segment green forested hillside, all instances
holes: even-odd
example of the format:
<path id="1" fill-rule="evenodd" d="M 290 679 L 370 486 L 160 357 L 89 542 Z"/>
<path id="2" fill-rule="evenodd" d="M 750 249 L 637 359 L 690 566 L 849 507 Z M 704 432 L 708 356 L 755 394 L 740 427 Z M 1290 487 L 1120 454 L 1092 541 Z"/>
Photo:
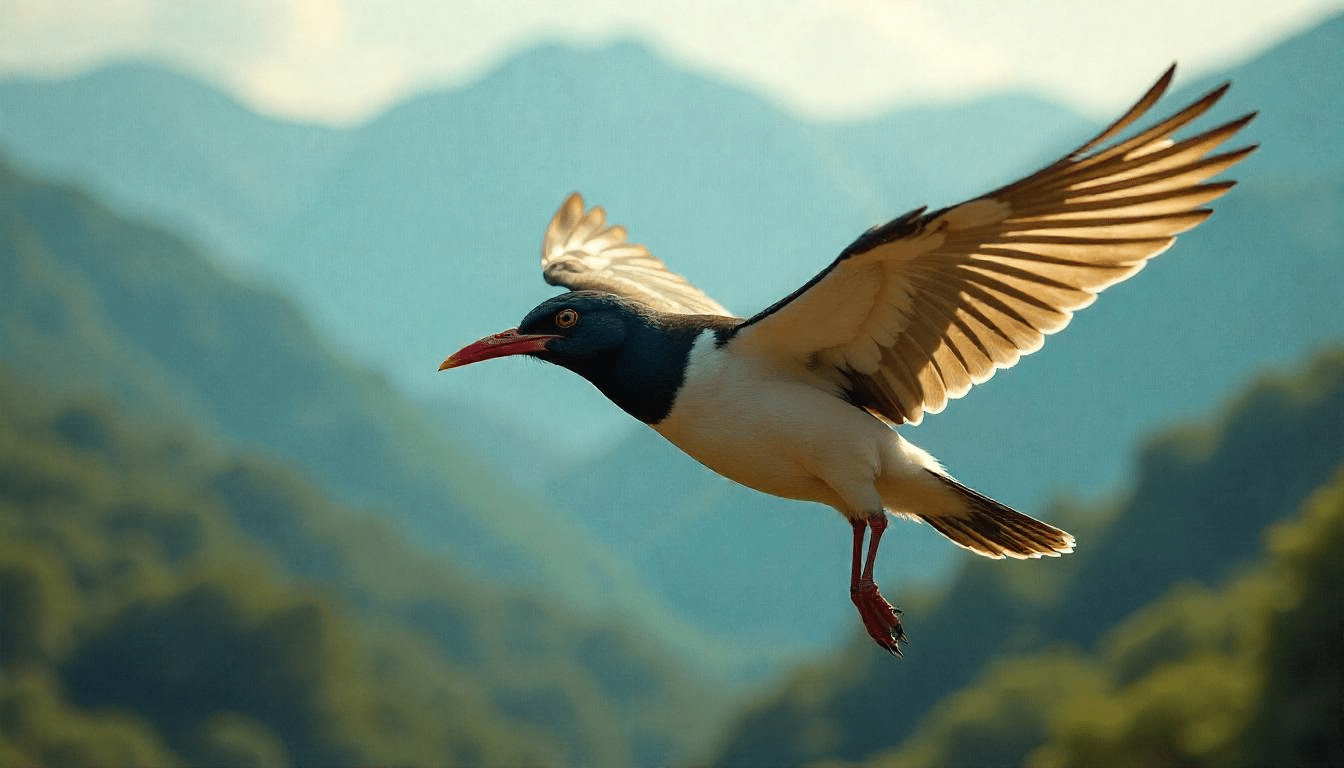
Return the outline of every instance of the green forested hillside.
<path id="1" fill-rule="evenodd" d="M 694 635 L 669 636 L 665 613 L 599 549 L 554 520 L 545 507 L 483 468 L 385 383 L 334 354 L 283 297 L 227 277 L 180 237 L 121 217 L 77 190 L 30 180 L 0 164 L 0 433 L 0 632 L 0 731 L 6 742 L 0 765 L 333 764 L 659 764 L 705 741 L 709 719 L 733 693 L 697 683 L 719 660 L 710 653 L 692 655 Z"/>
<path id="2" fill-rule="evenodd" d="M 1344 561 L 1337 549 L 1344 537 L 1344 474 L 1342 470 L 1292 521 L 1271 526 L 1265 538 L 1267 552 L 1261 563 L 1214 590 L 1184 582 L 1104 635 L 1094 655 L 1063 649 L 1000 659 L 975 684 L 942 701 L 907 744 L 864 764 L 877 768 L 947 765 L 1026 764 L 1043 768 L 1096 768 L 1140 766 L 1333 766 L 1344 762 L 1344 597 L 1337 588 L 1344 579 Z"/>
<path id="3" fill-rule="evenodd" d="M 170 232 L 122 217 L 78 190 L 26 178 L 0 162 L 0 359 L 27 381 L 64 394 L 102 393 L 146 420 L 179 424 L 221 444 L 260 448 L 288 461 L 345 502 L 369 508 L 405 527 L 403 533 L 426 551 L 448 556 L 465 569 L 492 580 L 530 585 L 593 615 L 628 613 L 691 650 L 684 655 L 709 661 L 713 655 L 660 606 L 621 557 L 593 542 L 541 500 L 482 463 L 462 441 L 470 437 L 427 416 L 379 376 L 347 360 L 315 331 L 290 302 L 274 291 L 247 284 L 222 272 L 200 251 Z M 429 357 L 423 363 L 431 371 L 441 358 Z"/>
<path id="4" fill-rule="evenodd" d="M 703 730 L 712 708 L 684 669 L 673 669 L 658 650 L 621 628 L 585 623 L 538 598 L 472 584 L 443 565 L 414 552 L 365 515 L 339 505 L 272 456 L 218 450 L 180 432 L 149 431 L 105 401 L 41 396 L 6 368 L 0 373 L 0 581 L 0 764 L 8 766 L 324 765 L 648 765 L 672 762 Z"/>
<path id="5" fill-rule="evenodd" d="M 870 760 L 914 738 L 912 750 L 952 723 L 971 722 L 989 733 L 980 741 L 975 728 L 958 732 L 953 762 L 1013 764 L 1045 740 L 1040 702 L 1063 680 L 1082 675 L 1079 690 L 1092 678 L 1096 696 L 1111 695 L 1077 655 L 1122 645 L 1142 630 L 1113 629 L 1132 616 L 1172 609 L 1147 607 L 1178 584 L 1205 589 L 1220 585 L 1257 561 L 1265 528 L 1298 512 L 1312 491 L 1329 482 L 1344 462 L 1344 348 L 1321 353 L 1299 373 L 1264 378 L 1211 422 L 1169 431 L 1143 449 L 1130 490 L 1091 515 L 1079 515 L 1079 504 L 1060 504 L 1052 516 L 1079 537 L 1078 552 L 1061 560 L 1022 563 L 969 560 L 959 578 L 938 598 L 904 604 L 911 642 L 904 659 L 894 664 L 861 640 L 833 659 L 801 669 L 779 690 L 745 713 L 719 753 L 719 765 L 798 765 L 826 759 Z M 988 664 L 995 669 L 985 686 L 947 698 L 980 678 Z M 1015 667 L 1014 655 L 1075 648 L 1031 658 Z M 1312 621 L 1341 621 L 1339 611 L 1310 615 Z M 944 719 L 918 729 L 929 711 Z"/>

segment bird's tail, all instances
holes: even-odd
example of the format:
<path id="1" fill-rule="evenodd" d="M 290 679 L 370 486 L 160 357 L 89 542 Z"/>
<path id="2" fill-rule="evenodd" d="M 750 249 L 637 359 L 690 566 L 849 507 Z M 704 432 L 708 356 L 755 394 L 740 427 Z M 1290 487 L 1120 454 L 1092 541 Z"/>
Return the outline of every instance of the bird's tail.
<path id="1" fill-rule="evenodd" d="M 1008 557 L 1021 559 L 1072 553 L 1075 540 L 1069 533 L 1016 511 L 967 487 L 940 473 L 928 470 L 956 495 L 958 503 L 952 512 L 917 514 L 919 518 L 955 543 L 978 554 L 997 559 Z"/>

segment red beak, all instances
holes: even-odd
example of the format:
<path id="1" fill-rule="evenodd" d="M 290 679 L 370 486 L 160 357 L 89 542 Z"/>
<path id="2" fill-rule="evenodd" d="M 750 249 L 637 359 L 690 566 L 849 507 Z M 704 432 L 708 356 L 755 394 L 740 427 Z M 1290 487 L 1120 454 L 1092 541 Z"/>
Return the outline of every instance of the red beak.
<path id="1" fill-rule="evenodd" d="M 516 328 L 503 331 L 484 338 L 465 347 L 447 358 L 439 367 L 440 371 L 503 356 L 536 353 L 545 350 L 547 343 L 560 336 L 544 334 L 520 334 Z"/>

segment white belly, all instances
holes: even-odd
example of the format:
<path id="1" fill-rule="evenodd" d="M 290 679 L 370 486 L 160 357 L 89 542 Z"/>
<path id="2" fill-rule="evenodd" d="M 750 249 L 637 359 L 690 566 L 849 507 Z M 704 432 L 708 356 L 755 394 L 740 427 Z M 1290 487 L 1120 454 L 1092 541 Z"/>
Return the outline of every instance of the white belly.
<path id="1" fill-rule="evenodd" d="M 930 457 L 899 438 L 886 424 L 811 383 L 737 359 L 725 366 L 729 354 L 713 347 L 711 334 L 698 339 L 690 358 L 686 380 L 667 418 L 652 427 L 679 448 L 715 472 L 758 491 L 782 497 L 824 503 L 852 516 L 864 516 L 884 507 L 877 488 L 879 477 L 889 481 L 913 475 L 925 465 L 937 466 Z"/>

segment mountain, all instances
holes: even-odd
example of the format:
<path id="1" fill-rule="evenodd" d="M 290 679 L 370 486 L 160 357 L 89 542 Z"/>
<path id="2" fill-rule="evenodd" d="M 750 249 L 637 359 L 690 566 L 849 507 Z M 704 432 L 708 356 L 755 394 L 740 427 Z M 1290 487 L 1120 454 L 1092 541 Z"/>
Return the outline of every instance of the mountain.
<path id="1" fill-rule="evenodd" d="M 782 112 L 749 93 L 675 70 L 632 43 L 585 51 L 546 46 L 527 51 L 470 86 L 424 94 L 359 127 L 330 132 L 239 117 L 237 104 L 218 94 L 185 93 L 181 77 L 162 72 L 161 84 L 143 66 L 103 69 L 66 84 L 12 80 L 0 84 L 0 140 L 26 168 L 47 173 L 85 173 L 106 187 L 124 187 L 112 200 L 177 206 L 175 220 L 190 221 L 238 208 L 169 183 L 128 161 L 146 153 L 112 151 L 120 136 L 148 136 L 174 166 L 198 169 L 201 180 L 228 178 L 219 168 L 259 158 L 258 167 L 280 169 L 282 177 L 254 187 L 235 180 L 231 196 L 252 200 L 228 228 L 250 232 L 254 250 L 240 257 L 296 295 L 340 349 L 375 363 L 398 387 L 421 396 L 443 393 L 519 428 L 567 434 L 539 468 L 608 447 L 630 426 L 587 386 L 555 371 L 522 376 L 516 361 L 436 376 L 433 364 L 461 342 L 510 324 L 547 291 L 536 278 L 534 256 L 545 221 L 566 192 L 580 188 L 661 255 L 739 312 L 753 312 L 807 279 L 865 226 L 918 205 L 945 203 L 995 186 L 1060 154 L 1088 129 L 1078 117 L 1036 99 L 1004 96 L 952 107 L 914 109 L 855 123 L 814 123 Z M 1136 280 L 1110 294 L 1022 369 L 1003 376 L 920 431 L 919 436 L 958 473 L 1015 505 L 1039 504 L 1059 481 L 1092 490 L 1119 479 L 1112 474 L 1128 446 L 1146 430 L 1226 396 L 1236 381 L 1257 366 L 1290 360 L 1321 338 L 1287 350 L 1272 332 L 1255 333 L 1230 345 L 1214 323 L 1197 323 L 1176 337 L 1165 329 L 1186 324 L 1184 316 L 1152 313 L 1153 302 L 1189 289 L 1188 275 L 1174 275 L 1170 263 L 1199 261 L 1201 296 L 1235 296 L 1251 287 L 1266 295 L 1270 314 L 1298 307 L 1291 274 L 1253 251 L 1221 256 L 1202 244 L 1216 226 L 1239 242 L 1250 225 L 1225 214 L 1223 207 L 1259 180 L 1301 173 L 1319 181 L 1338 169 L 1338 100 L 1312 98 L 1297 85 L 1340 77 L 1338 38 L 1344 17 L 1337 17 L 1237 68 L 1224 117 L 1244 108 L 1265 108 L 1252 132 L 1266 147 L 1236 174 L 1248 182 L 1219 204 L 1219 214 Z M 190 131 L 193 143 L 256 149 L 206 156 L 175 151 L 184 130 L 161 116 L 182 113 L 181 102 L 213 128 Z M 1097 392 L 1144 392 L 1111 424 L 1082 419 Z M 1147 350 L 1155 331 L 1194 363 L 1178 373 L 1197 389 L 1150 387 L 1165 375 L 1171 348 Z M 1006 422 L 1009 413 L 1017 444 L 991 451 L 963 438 L 971 424 L 1003 432 Z M 1283 323 L 1338 334 L 1339 324 L 1287 317 Z M 125 92 L 113 102 L 143 105 L 139 110 L 115 110 L 89 94 Z M 276 190 L 291 203 L 263 205 L 255 188 Z M 1036 455 L 1060 462 L 1049 475 L 1034 472 Z M 1045 405 L 1038 396 L 1042 382 L 1061 391 Z"/>
<path id="2" fill-rule="evenodd" d="M 562 430 L 577 449 L 607 443 L 629 424 L 585 383 L 546 372 L 539 385 L 563 410 L 535 405 L 537 385 L 510 363 L 461 371 L 449 384 L 420 361 L 442 359 L 452 345 L 516 323 L 531 305 L 555 291 L 537 280 L 537 252 L 545 224 L 565 194 L 578 188 L 691 279 L 740 313 L 751 313 L 805 281 L 856 234 L 889 213 L 879 201 L 875 169 L 901 170 L 904 163 L 856 155 L 861 129 L 833 133 L 780 111 L 748 93 L 672 69 L 643 48 L 627 42 L 589 53 L 553 46 L 530 50 L 465 89 L 424 94 L 364 125 L 322 196 L 296 219 L 269 259 L 300 292 L 317 319 L 415 393 L 440 392 L 446 387 L 473 403 L 546 432 Z M 1057 107 L 1030 101 L 1038 120 L 1003 131 L 1002 143 L 1034 156 L 1051 136 L 1037 129 L 1051 124 L 1058 133 L 1078 124 Z M 905 121 L 893 120 L 872 128 L 887 133 L 888 148 L 930 144 L 940 122 L 908 122 L 931 131 L 924 135 L 901 134 Z M 990 109 L 967 107 L 965 117 L 992 120 Z M 959 133 L 948 136 L 941 151 L 960 152 Z M 989 172 L 1012 167 L 1001 159 Z M 664 193 L 648 195 L 651 182 Z M 332 296 L 359 293 L 337 302 Z"/>
<path id="3" fill-rule="evenodd" d="M 104 69 L 67 82 L 0 81 L 0 144 L 32 172 L 93 177 L 112 199 L 210 234 L 192 223 L 224 216 L 222 258 L 296 296 L 335 350 L 374 364 L 396 390 L 439 403 L 435 416 L 413 416 L 414 427 L 449 441 L 519 487 L 564 494 L 568 531 L 594 531 L 623 571 L 612 583 L 655 582 L 658 600 L 681 605 L 694 620 L 748 634 L 800 637 L 820 643 L 851 623 L 835 563 L 843 565 L 847 535 L 825 511 L 744 498 L 645 435 L 621 443 L 636 427 L 585 383 L 558 369 L 513 359 L 438 375 L 437 362 L 464 342 L 512 324 L 549 290 L 536 277 L 536 251 L 546 220 L 566 193 L 579 188 L 658 254 L 738 312 L 750 313 L 808 279 L 865 226 L 918 205 L 945 203 L 1003 183 L 1075 146 L 1091 126 L 1056 105 L 1012 94 L 949 107 L 913 109 L 854 123 L 809 123 L 749 93 L 679 71 L 635 44 L 623 43 L 583 52 L 552 45 L 525 51 L 471 86 L 422 94 L 362 126 L 338 130 L 280 124 L 252 114 L 204 85 L 146 66 Z M 1243 182 L 1216 204 L 1217 214 L 1135 278 L 1109 292 L 1041 351 L 907 434 L 972 486 L 1025 511 L 1049 517 L 1045 502 L 1055 491 L 1094 492 L 1121 483 L 1124 458 L 1145 433 L 1225 399 L 1250 372 L 1289 361 L 1344 334 L 1344 316 L 1335 310 L 1344 241 L 1339 102 L 1303 88 L 1340 78 L 1342 15 L 1234 68 L 1228 101 L 1201 125 L 1264 106 L 1250 132 L 1264 147 L 1233 174 Z M 796 612 L 810 617 L 800 636 L 787 613 L 741 610 L 712 576 L 718 569 L 750 578 L 752 562 L 801 564 L 773 570 L 761 604 L 798 597 Z M 651 478 L 664 472 L 682 479 L 652 504 L 638 487 L 625 498 L 658 523 L 641 532 L 613 519 L 630 509 L 599 490 L 620 477 Z M 941 573 L 963 555 L 904 530 L 910 546 L 888 578 Z M 259 185 L 226 171 L 238 164 L 279 172 Z M 497 515 L 487 520 L 510 537 L 540 541 Z M 99 99 L 104 90 L 139 106 L 131 111 Z M 193 114 L 207 129 L 165 118 Z"/>
<path id="4" fill-rule="evenodd" d="M 130 766 L 205 765 L 482 765 L 659 766 L 674 763 L 704 743 L 723 689 L 670 658 L 662 644 L 618 624 L 586 620 L 556 602 L 481 581 L 417 550 L 366 511 L 338 503 L 275 455 L 220 447 L 189 431 L 155 427 L 103 397 L 65 397 L 26 382 L 6 365 L 0 370 L 0 570 L 0 764 Z"/>
<path id="5" fill-rule="evenodd" d="M 467 88 L 425 94 L 354 130 L 283 124 L 243 113 L 235 100 L 176 74 L 141 65 L 114 66 L 68 81 L 0 81 L 0 142 L 24 169 L 63 180 L 87 180 L 124 210 L 149 212 L 192 233 L 227 259 L 292 291 L 340 349 L 374 363 L 400 387 L 421 396 L 446 388 L 433 365 L 462 339 L 515 321 L 534 300 L 551 292 L 537 280 L 535 255 L 546 220 L 567 192 L 580 188 L 681 269 L 745 314 L 804 281 L 863 228 L 893 213 L 884 192 L 905 174 L 934 181 L 931 191 L 970 189 L 978 173 L 1006 177 L 1080 131 L 1080 119 L 1057 106 L 1026 97 L 994 99 L 949 111 L 921 110 L 846 126 L 815 125 L 780 111 L 753 95 L 675 70 L 632 42 L 588 52 L 548 45 L 525 53 Z M 558 376 L 544 382 L 578 419 L 537 408 L 509 364 L 461 373 L 450 390 L 479 408 L 528 426 L 588 425 L 569 438 L 580 451 L 607 445 L 629 425 L 583 385 Z M 1000 127 L 994 145 L 1013 152 L 987 153 L 983 135 L 965 127 L 996 123 L 1008 108 L 1015 120 Z M 971 157 L 978 163 L 940 173 L 939 151 Z M 741 281 L 738 269 L 779 276 L 773 280 Z M 648 196 L 651 178 L 673 194 Z M 735 253 L 734 270 L 720 267 L 726 249 Z"/>
<path id="6" fill-rule="evenodd" d="M 273 120 L 256 114 L 225 93 L 185 75 L 145 63 L 114 64 L 67 80 L 8 79 L 0 87 L 0 143 L 20 166 L 50 179 L 77 184 L 114 204 L 120 210 L 166 222 L 235 265 L 257 269 L 256 260 L 279 227 L 307 202 L 331 165 L 341 156 L 348 136 L 343 130 Z"/>
<path id="7" fill-rule="evenodd" d="M 1243 164 L 1249 177 L 1314 177 L 1337 166 L 1329 153 L 1344 145 L 1341 114 L 1344 110 L 1337 95 L 1344 91 L 1344 67 L 1339 66 L 1340 50 L 1344 42 L 1344 12 L 1225 71 L 1190 83 L 1179 90 L 1182 98 L 1192 98 L 1228 79 L 1235 84 L 1223 101 L 1232 112 L 1260 111 L 1258 119 L 1247 129 L 1248 136 L 1263 142 L 1262 149 Z"/>
<path id="8" fill-rule="evenodd" d="M 969 706 L 959 690 L 1011 663 L 1014 656 L 1068 648 L 1090 653 L 1104 637 L 1117 638 L 1115 628 L 1178 585 L 1221 586 L 1257 560 L 1266 528 L 1295 515 L 1315 490 L 1332 481 L 1344 462 L 1344 347 L 1322 351 L 1296 373 L 1264 377 L 1214 418 L 1172 429 L 1150 441 L 1137 460 L 1134 484 L 1121 496 L 1086 513 L 1077 503 L 1066 526 L 1079 535 L 1079 551 L 1058 561 L 1017 563 L 973 562 L 940 595 L 904 606 L 911 641 L 904 660 L 894 664 L 861 637 L 832 658 L 800 666 L 785 682 L 744 713 L 720 749 L 716 765 L 803 765 L 823 760 L 867 760 L 899 748 L 925 719 L 944 725 L 953 708 Z M 1016 764 L 1038 742 L 1034 731 L 1016 741 L 962 742 L 959 762 Z M 1043 676 L 1065 666 L 1058 655 L 1040 659 Z M 1029 717 L 1006 700 L 996 717 Z"/>
<path id="9" fill-rule="evenodd" d="M 333 354 L 290 302 L 273 291 L 231 278 L 185 241 L 167 232 L 124 218 L 77 190 L 28 179 L 0 164 L 0 359 L 27 381 L 59 395 L 104 395 L 149 423 L 175 424 L 200 433 L 203 440 L 271 453 L 290 463 L 347 503 L 376 510 L 422 548 L 490 581 L 531 588 L 589 616 L 634 616 L 691 657 L 709 661 L 722 648 L 669 611 L 620 557 L 596 544 L 537 497 L 514 487 L 378 376 Z"/>
<path id="10" fill-rule="evenodd" d="M 138 64 L 108 68 L 69 82 L 8 81 L 0 86 L 0 138 L 28 168 L 71 179 L 83 168 L 96 186 L 119 205 L 154 214 L 208 241 L 211 229 L 252 234 L 220 238 L 224 261 L 295 292 L 327 331 L 333 350 L 374 359 L 404 391 L 409 376 L 428 378 L 451 346 L 495 324 L 504 324 L 530 300 L 515 293 L 518 283 L 537 285 L 534 260 L 507 256 L 534 252 L 541 228 L 555 203 L 574 184 L 613 206 L 625 200 L 657 215 L 663 203 L 642 193 L 643 178 L 669 178 L 733 203 L 686 197 L 685 215 L 698 218 L 695 228 L 664 222 L 659 238 L 701 240 L 672 249 L 702 255 L 686 268 L 709 282 L 722 275 L 725 291 L 734 281 L 716 266 L 723 242 L 759 240 L 759 226 L 783 211 L 812 230 L 834 226 L 834 251 L 853 233 L 883 215 L 871 194 L 853 195 L 855 174 L 864 166 L 846 147 L 878 144 L 881 135 L 909 124 L 930 138 L 962 122 L 987 122 L 1004 104 L 876 120 L 833 136 L 742 93 L 670 69 L 639 47 L 626 43 L 589 55 L 553 46 L 534 51 L 464 91 L 427 94 L 356 130 L 338 131 L 269 123 L 201 84 Z M 516 360 L 432 380 L 414 389 L 444 391 L 432 430 L 446 436 L 472 435 L 471 454 L 503 457 L 491 467 L 523 487 L 544 488 L 549 469 L 591 456 L 629 429 L 623 417 L 584 383 L 542 368 L 536 381 L 518 376 Z M 679 583 L 675 572 L 659 567 L 617 578 L 624 583 L 646 578 L 664 586 L 657 600 L 672 602 L 693 619 L 753 643 L 773 635 L 778 653 L 834 639 L 837 605 L 818 578 L 814 603 L 831 612 L 830 620 L 807 622 L 800 632 L 785 615 L 762 610 L 749 618 L 721 600 L 704 543 L 732 533 L 718 527 L 662 550 L 661 564 L 678 555 L 700 582 Z M 1003 140 L 1042 143 L 1060 123 L 1078 122 L 1058 107 L 1023 98 L 1020 127 Z M 776 231 L 754 257 L 762 271 L 779 269 L 770 252 L 808 253 L 797 245 L 812 238 L 800 229 Z M 480 535 L 435 531 L 461 545 L 457 556 L 470 563 L 509 562 Z M 791 190 L 823 190 L 827 200 L 865 200 L 836 227 L 834 205 L 819 207 Z M 574 497 L 570 512 L 581 527 L 609 515 L 610 505 Z M 236 162 L 278 171 L 259 185 L 229 171 Z M 432 464 L 431 455 L 417 450 L 414 456 L 368 460 L 375 465 Z M 585 114 L 585 119 L 518 121 L 519 104 L 530 104 L 528 115 Z M 344 491 L 359 474 L 347 463 L 328 474 Z M 566 407 L 539 412 L 530 402 L 538 390 Z M 217 167 L 200 168 L 210 143 L 237 150 L 212 156 Z M 111 147 L 127 135 L 162 149 Z M 188 191 L 192 167 L 214 182 Z M 902 174 L 907 164 L 895 157 L 878 165 Z M 794 275 L 801 282 L 815 266 L 800 259 Z M 968 153 L 981 144 L 970 131 L 960 132 Z M 396 506 L 422 509 L 435 494 L 418 492 L 418 503 Z M 536 503 L 504 499 L 489 504 L 503 509 Z M 465 467 L 471 459 L 459 450 L 446 463 Z M 791 582 L 779 583 L 778 599 L 793 599 Z M 608 124 L 622 125 L 620 136 L 642 138 L 615 142 Z M 753 302 L 765 303 L 774 289 L 763 284 Z M 180 115 L 192 115 L 210 129 L 181 124 Z M 594 585 L 577 591 L 598 596 L 610 590 Z M 279 423 L 273 431 L 284 440 L 292 425 Z M 500 220 L 526 221 L 528 225 L 501 229 Z M 151 155 L 155 161 L 136 168 L 133 158 Z M 489 250 L 466 251 L 469 243 L 489 244 Z M 326 450 L 350 441 L 321 440 Z M 508 573 L 536 568 L 500 565 Z M 538 438 L 552 431 L 564 440 Z"/>

